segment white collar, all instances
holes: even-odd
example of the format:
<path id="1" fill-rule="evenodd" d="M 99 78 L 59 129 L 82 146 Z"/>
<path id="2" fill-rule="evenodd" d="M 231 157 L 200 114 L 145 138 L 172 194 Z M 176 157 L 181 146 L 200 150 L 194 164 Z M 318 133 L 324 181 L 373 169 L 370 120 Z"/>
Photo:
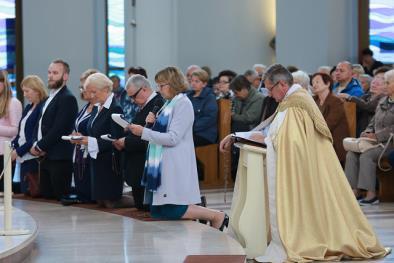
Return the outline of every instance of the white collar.
<path id="1" fill-rule="evenodd" d="M 286 98 L 292 94 L 293 93 L 300 89 L 302 89 L 302 87 L 298 84 L 293 84 L 289 89 L 286 94 L 285 97 Z"/>
<path id="2" fill-rule="evenodd" d="M 148 97 L 146 102 L 145 103 L 141 108 L 145 107 L 157 94 L 154 90 L 149 97 Z"/>
<path id="3" fill-rule="evenodd" d="M 101 106 L 107 109 L 109 109 L 111 105 L 113 97 L 114 97 L 114 94 L 111 92 L 110 96 L 108 96 L 104 104 L 102 106 L 100 103 L 96 103 L 95 106 L 98 106 L 100 108 Z"/>
<path id="4" fill-rule="evenodd" d="M 57 89 L 50 89 L 49 92 L 50 97 L 55 97 L 58 92 L 64 87 L 66 86 L 63 86 Z"/>

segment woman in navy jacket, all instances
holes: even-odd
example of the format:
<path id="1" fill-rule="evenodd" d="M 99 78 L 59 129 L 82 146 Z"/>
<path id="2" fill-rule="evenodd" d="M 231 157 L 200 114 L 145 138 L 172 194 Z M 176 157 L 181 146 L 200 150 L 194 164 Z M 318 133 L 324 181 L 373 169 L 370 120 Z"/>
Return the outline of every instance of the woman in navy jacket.
<path id="1" fill-rule="evenodd" d="M 43 81 L 37 75 L 29 75 L 23 79 L 21 85 L 24 96 L 30 103 L 25 107 L 19 124 L 18 133 L 14 140 L 12 142 L 14 149 L 12 153 L 12 159 L 21 163 L 21 169 L 20 173 L 21 177 L 21 189 L 22 193 L 36 195 L 38 194 L 37 189 L 32 192 L 30 191 L 27 179 L 28 174 L 35 178 L 36 182 L 38 183 L 38 162 L 35 156 L 31 155 L 29 151 L 33 144 L 36 136 L 35 132 L 37 131 L 35 128 L 38 123 L 40 116 L 42 107 L 48 95 Z"/>
<path id="2" fill-rule="evenodd" d="M 79 145 L 75 145 L 73 157 L 74 176 L 75 194 L 72 194 L 61 199 L 61 203 L 64 205 L 69 205 L 77 203 L 90 203 L 95 202 L 92 200 L 91 177 L 87 146 Z M 91 89 L 84 88 L 84 84 L 87 78 L 91 75 L 99 71 L 95 69 L 88 69 L 80 75 L 80 91 L 82 100 L 87 101 L 87 103 L 78 114 L 75 122 L 73 135 L 80 136 L 88 135 L 87 127 L 96 101 L 92 93 Z"/>
<path id="3" fill-rule="evenodd" d="M 203 70 L 197 70 L 192 73 L 191 84 L 193 90 L 188 93 L 188 97 L 192 103 L 194 111 L 193 136 L 194 146 L 197 147 L 216 143 L 218 134 L 217 122 L 218 108 L 215 96 L 212 89 L 206 86 L 209 79 L 208 74 Z M 202 163 L 196 158 L 199 181 L 204 179 Z"/>
<path id="4" fill-rule="evenodd" d="M 211 88 L 206 87 L 209 77 L 207 73 L 203 70 L 197 70 L 192 73 L 191 85 L 193 90 L 188 93 L 188 97 L 193 104 L 194 112 L 195 117 L 193 127 L 193 137 L 195 146 L 201 146 L 216 143 L 218 134 L 217 121 L 218 108 L 215 96 Z"/>

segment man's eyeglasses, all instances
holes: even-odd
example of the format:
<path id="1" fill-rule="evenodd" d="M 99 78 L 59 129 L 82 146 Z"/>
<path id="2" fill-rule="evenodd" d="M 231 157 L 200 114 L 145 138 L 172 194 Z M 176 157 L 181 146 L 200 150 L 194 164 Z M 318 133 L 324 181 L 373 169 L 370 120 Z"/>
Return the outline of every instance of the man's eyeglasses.
<path id="1" fill-rule="evenodd" d="M 272 92 L 272 91 L 275 87 L 276 86 L 280 83 L 279 81 L 277 82 L 271 87 L 270 88 L 266 87 L 268 91 Z"/>
<path id="2" fill-rule="evenodd" d="M 130 96 L 131 99 L 135 100 L 139 93 L 142 89 L 143 88 L 139 88 L 137 91 L 137 92 Z"/>

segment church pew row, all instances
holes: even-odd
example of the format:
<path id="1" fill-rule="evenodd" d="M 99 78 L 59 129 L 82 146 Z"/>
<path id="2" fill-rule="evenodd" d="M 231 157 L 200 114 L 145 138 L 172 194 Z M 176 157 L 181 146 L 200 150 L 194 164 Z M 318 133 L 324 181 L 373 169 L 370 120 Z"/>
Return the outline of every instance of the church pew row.
<path id="1" fill-rule="evenodd" d="M 233 187 L 233 183 L 231 179 L 231 153 L 223 153 L 219 152 L 219 143 L 211 145 L 196 147 L 196 155 L 202 164 L 202 166 L 204 173 L 204 179 L 200 183 L 201 188 L 205 189 L 214 188 L 224 188 L 227 180 L 227 187 Z M 227 99 L 221 99 L 217 101 L 218 105 L 218 141 L 220 141 L 231 132 L 231 101 Z"/>
<path id="2" fill-rule="evenodd" d="M 378 189 L 378 195 L 381 202 L 394 202 L 394 169 L 387 172 L 383 172 L 378 167 L 376 171 L 379 186 Z M 352 102 L 345 102 L 344 105 L 346 115 L 349 127 L 350 137 L 356 137 L 356 104 Z M 386 158 L 383 162 L 383 166 L 386 167 L 388 166 L 388 161 Z"/>

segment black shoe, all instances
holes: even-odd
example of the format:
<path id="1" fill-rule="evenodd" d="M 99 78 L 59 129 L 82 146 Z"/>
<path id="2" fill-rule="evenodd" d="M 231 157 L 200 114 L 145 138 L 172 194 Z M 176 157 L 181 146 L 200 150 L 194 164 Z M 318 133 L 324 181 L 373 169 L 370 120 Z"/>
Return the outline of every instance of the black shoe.
<path id="1" fill-rule="evenodd" d="M 61 204 L 65 206 L 73 205 L 74 204 L 79 204 L 83 202 L 78 198 L 78 196 L 73 194 L 72 195 L 64 196 L 64 197 L 60 199 Z"/>
<path id="2" fill-rule="evenodd" d="M 229 216 L 226 214 L 225 214 L 222 224 L 219 228 L 220 231 L 223 231 L 224 229 L 225 226 L 227 229 L 229 222 Z"/>
<path id="3" fill-rule="evenodd" d="M 377 196 L 373 198 L 368 200 L 366 199 L 361 200 L 359 203 L 361 206 L 375 205 L 379 204 L 379 200 Z"/>
<path id="4" fill-rule="evenodd" d="M 204 207 L 208 206 L 207 205 L 206 201 L 206 197 L 205 196 L 201 196 L 201 203 L 197 205 Z M 206 220 L 199 219 L 198 221 L 203 224 L 207 224 L 209 222 Z"/>

